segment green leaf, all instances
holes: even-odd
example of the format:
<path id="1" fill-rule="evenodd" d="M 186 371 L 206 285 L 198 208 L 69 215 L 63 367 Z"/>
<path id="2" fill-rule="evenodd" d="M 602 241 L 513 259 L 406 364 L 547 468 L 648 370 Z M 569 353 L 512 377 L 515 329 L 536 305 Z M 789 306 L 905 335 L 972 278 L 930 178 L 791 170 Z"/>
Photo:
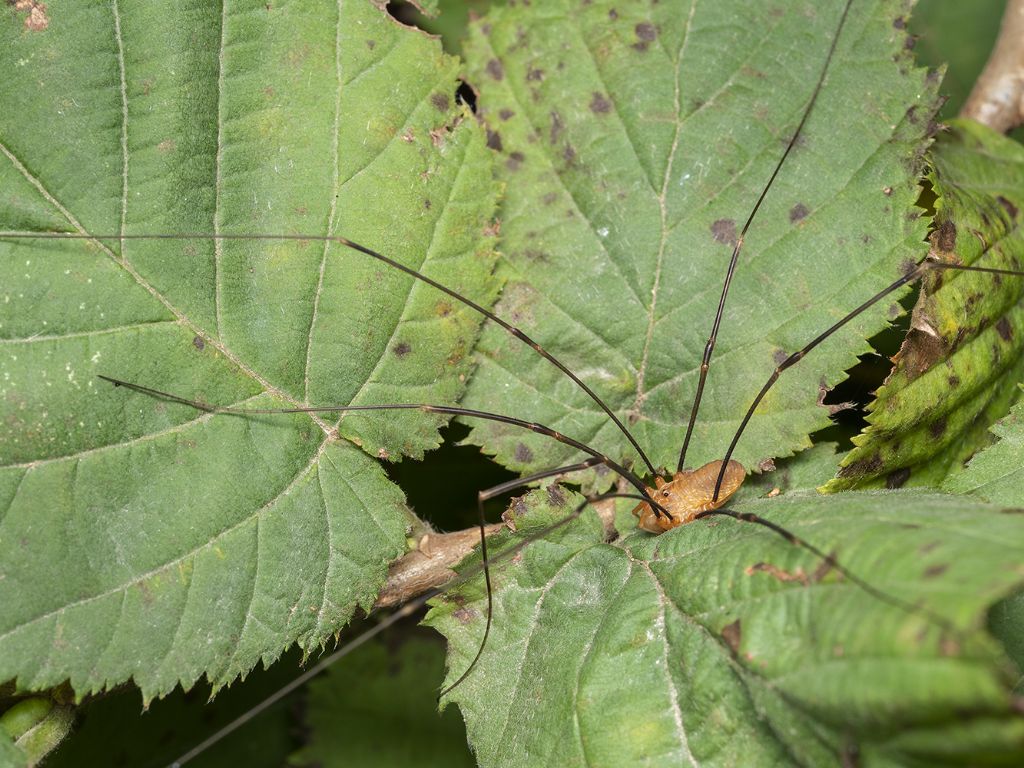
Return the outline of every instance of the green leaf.
<path id="1" fill-rule="evenodd" d="M 78 696 L 134 679 L 147 700 L 205 676 L 219 687 L 295 642 L 310 650 L 330 639 L 359 607 L 369 609 L 415 520 L 373 456 L 418 456 L 438 443 L 439 417 L 416 412 L 337 419 L 306 416 L 216 417 L 109 386 L 96 378 L 101 373 L 216 403 L 241 407 L 457 400 L 463 389 L 480 317 L 426 286 L 358 253 L 322 242 L 100 239 L 98 235 L 156 233 L 344 233 L 489 304 L 496 297 L 492 217 L 497 189 L 483 132 L 455 100 L 458 62 L 441 54 L 438 42 L 399 25 L 367 2 L 301 7 L 251 2 L 247 7 L 144 7 L 78 4 L 50 8 L 46 31 L 27 30 L 12 8 L 0 20 L 0 64 L 9 75 L 0 86 L 0 231 L 67 231 L 89 236 L 80 241 L 0 241 L 0 647 L 0 679 L 16 678 L 21 688 L 42 689 L 69 679 Z"/>
<path id="2" fill-rule="evenodd" d="M 1010 689 L 1018 676 L 999 645 L 984 630 L 988 605 L 1023 583 L 1024 519 L 960 498 L 912 492 L 846 494 L 832 498 L 800 493 L 739 504 L 736 510 L 764 516 L 824 550 L 889 598 L 881 599 L 805 550 L 762 528 L 729 520 L 695 523 L 654 538 L 636 531 L 610 543 L 602 542 L 600 521 L 589 511 L 564 530 L 529 544 L 515 558 L 494 570 L 498 584 L 492 633 L 476 670 L 449 696 L 465 713 L 469 739 L 482 765 L 777 765 L 831 765 L 858 751 L 864 765 L 966 760 L 980 748 L 1009 760 L 1024 758 L 1024 722 L 1015 711 Z M 448 683 L 463 672 L 477 651 L 483 629 L 483 588 L 475 581 L 435 607 L 430 619 L 451 641 Z M 522 533 L 495 543 L 498 550 L 566 514 L 579 501 L 535 492 L 516 522 Z"/>
<path id="3" fill-rule="evenodd" d="M 906 484 L 936 486 L 990 440 L 987 429 L 1018 396 L 1017 383 L 1024 379 L 1024 279 L 990 274 L 934 270 L 927 276 L 911 321 L 911 331 L 899 353 L 896 366 L 870 407 L 869 427 L 854 441 L 857 447 L 843 460 L 837 479 L 826 485 L 826 490 Z M 1019 270 L 1024 266 L 1024 237 L 1020 229 L 1020 210 L 1024 203 L 1024 147 L 971 121 L 956 121 L 938 140 L 931 155 L 933 168 L 930 178 L 937 196 L 936 230 L 931 236 L 933 256 L 941 260 L 984 267 Z"/>
<path id="4" fill-rule="evenodd" d="M 456 712 L 449 711 L 438 717 L 436 712 L 437 680 L 443 675 L 444 653 L 442 644 L 413 636 L 397 647 L 386 647 L 380 643 L 369 643 L 321 678 L 311 683 L 306 708 L 306 725 L 310 732 L 309 744 L 291 758 L 297 765 L 340 766 L 473 766 L 474 762 L 465 745 L 465 730 Z"/>
<path id="5" fill-rule="evenodd" d="M 542 7 L 497 9 L 478 24 L 467 48 L 472 80 L 481 92 L 480 105 L 503 155 L 502 268 L 509 281 L 499 307 L 590 384 L 630 427 L 656 465 L 675 466 L 731 248 L 729 237 L 741 228 L 804 112 L 837 29 L 843 4 L 794 1 L 768 7 L 759 3 L 545 3 Z M 937 83 L 913 67 L 903 33 L 892 21 L 907 10 L 903 1 L 854 2 L 822 90 L 796 148 L 787 160 L 747 237 L 721 328 L 688 463 L 693 467 L 722 455 L 746 408 L 783 356 L 800 348 L 852 308 L 900 276 L 900 263 L 923 256 L 926 225 L 913 206 Z M 536 420 L 636 463 L 633 451 L 603 413 L 565 377 L 508 336 L 488 328 L 478 348 L 482 361 L 463 403 Z M 883 301 L 838 333 L 783 376 L 757 411 L 734 457 L 749 467 L 807 448 L 809 432 L 829 425 L 828 410 L 817 401 L 869 347 L 865 341 L 899 308 Z M 533 471 L 568 463 L 575 452 L 544 438 L 489 424 L 476 427 L 472 437 L 512 469 Z"/>
<path id="6" fill-rule="evenodd" d="M 944 484 L 944 489 L 952 493 L 969 494 L 994 503 L 1015 507 L 1024 507 L 1024 402 L 1014 407 L 1009 415 L 995 424 L 990 430 L 998 439 L 997 443 L 976 455 L 970 462 L 965 472 L 950 477 Z"/>

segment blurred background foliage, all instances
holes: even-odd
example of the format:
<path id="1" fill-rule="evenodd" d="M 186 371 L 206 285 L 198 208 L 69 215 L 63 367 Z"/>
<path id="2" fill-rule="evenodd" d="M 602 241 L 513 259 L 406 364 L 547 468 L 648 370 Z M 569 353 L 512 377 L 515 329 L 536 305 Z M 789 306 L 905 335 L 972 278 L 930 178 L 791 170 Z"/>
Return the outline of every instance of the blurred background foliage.
<path id="1" fill-rule="evenodd" d="M 350 760 L 330 760 L 330 744 L 342 743 L 327 725 L 335 722 L 361 765 L 439 764 L 452 765 L 472 764 L 458 711 L 452 707 L 441 717 L 436 710 L 436 689 L 442 678 L 444 648 L 439 638 L 407 621 L 392 628 L 385 639 L 371 643 L 318 683 L 287 698 L 190 764 L 197 766 L 267 766 L 354 765 Z M 85 765 L 163 766 L 300 673 L 302 656 L 293 650 L 267 670 L 258 669 L 208 703 L 209 691 L 200 686 L 187 693 L 177 692 L 143 710 L 138 692 L 128 687 L 82 705 L 74 732 L 45 764 L 54 768 Z M 947 67 L 942 90 L 949 97 L 939 117 L 952 117 L 958 112 L 986 60 L 999 27 L 1005 0 L 920 0 L 910 23 L 919 62 L 930 67 Z M 402 485 L 417 513 L 441 530 L 461 529 L 475 521 L 475 488 L 487 488 L 512 476 L 473 447 L 457 445 L 468 431 L 458 424 L 448 428 L 446 444 L 422 461 L 390 465 L 389 474 Z M 500 0 L 437 0 L 437 15 L 429 18 L 411 3 L 389 3 L 388 10 L 396 19 L 440 37 L 447 52 L 458 55 L 469 20 Z M 850 380 L 833 392 L 830 401 L 866 403 L 889 370 L 887 357 L 895 352 L 901 336 L 898 329 L 873 340 L 880 351 L 852 370 Z M 847 440 L 862 424 L 860 414 L 853 410 L 844 423 L 818 437 L 823 440 Z M 355 622 L 343 632 L 343 639 L 357 635 L 373 621 Z M 395 747 L 399 740 L 420 747 L 414 757 Z M 498 499 L 488 512 L 496 519 L 503 502 Z M 463 497 L 452 498 L 452 489 L 468 489 Z M 462 97 L 471 102 L 471 82 Z"/>

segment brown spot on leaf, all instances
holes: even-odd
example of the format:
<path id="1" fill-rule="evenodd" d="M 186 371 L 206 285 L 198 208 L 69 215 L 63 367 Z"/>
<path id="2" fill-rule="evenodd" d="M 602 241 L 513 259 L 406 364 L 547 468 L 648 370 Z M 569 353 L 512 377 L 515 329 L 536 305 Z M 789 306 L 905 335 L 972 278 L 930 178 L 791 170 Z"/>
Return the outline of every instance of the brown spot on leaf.
<path id="1" fill-rule="evenodd" d="M 730 245 L 735 245 L 737 238 L 736 222 L 732 219 L 719 219 L 712 224 L 710 230 L 715 240 L 720 243 Z"/>
<path id="2" fill-rule="evenodd" d="M 734 655 L 739 653 L 742 637 L 741 625 L 740 618 L 726 625 L 722 629 L 721 634 L 723 639 L 729 647 Z"/>
<path id="3" fill-rule="evenodd" d="M 503 147 L 502 140 L 499 132 L 488 129 L 486 131 L 486 143 L 488 147 L 498 152 L 502 151 Z"/>
<path id="4" fill-rule="evenodd" d="M 608 15 L 610 20 L 615 21 L 618 17 L 618 13 L 614 8 L 609 10 Z"/>
<path id="5" fill-rule="evenodd" d="M 1011 341 L 1013 337 L 1013 330 L 1007 318 L 1005 316 L 1000 318 L 996 324 L 996 328 L 1000 338 L 1004 341 Z"/>
<path id="6" fill-rule="evenodd" d="M 955 249 L 957 234 L 957 230 L 953 222 L 947 220 L 942 223 L 933 235 L 936 246 L 941 250 L 947 252 L 951 252 Z"/>
<path id="7" fill-rule="evenodd" d="M 610 112 L 612 106 L 610 101 L 605 96 L 598 92 L 594 92 L 589 107 L 594 114 L 606 114 Z"/>
<path id="8" fill-rule="evenodd" d="M 526 157 L 520 152 L 515 151 L 510 154 L 506 162 L 506 167 L 511 171 L 517 171 Z"/>
<path id="9" fill-rule="evenodd" d="M 201 351 L 205 349 L 205 342 L 200 335 L 195 335 L 192 341 L 192 345 L 198 350 Z"/>
<path id="10" fill-rule="evenodd" d="M 477 616 L 477 612 L 469 608 L 463 607 L 453 612 L 453 616 L 463 625 L 468 625 L 472 623 Z"/>
<path id="11" fill-rule="evenodd" d="M 409 354 L 411 351 L 411 346 L 406 342 L 400 342 L 394 346 L 392 351 L 397 357 L 402 358 Z"/>
<path id="12" fill-rule="evenodd" d="M 531 462 L 533 459 L 533 454 L 531 449 L 523 443 L 518 443 L 514 451 L 514 458 L 516 462 L 525 464 Z"/>
<path id="13" fill-rule="evenodd" d="M 932 438 L 937 439 L 941 438 L 945 434 L 947 426 L 946 417 L 942 417 L 928 425 L 928 431 Z"/>
<path id="14" fill-rule="evenodd" d="M 798 582 L 806 586 L 810 581 L 806 573 L 799 567 L 790 572 L 769 563 L 761 562 L 745 568 L 745 574 L 749 576 L 755 573 L 767 573 L 782 582 Z"/>
<path id="15" fill-rule="evenodd" d="M 645 42 L 653 42 L 658 37 L 657 28 L 652 24 L 645 22 L 640 22 L 635 27 L 635 32 L 638 40 Z"/>
<path id="16" fill-rule="evenodd" d="M 547 492 L 549 503 L 559 507 L 564 506 L 566 500 L 563 492 L 560 486 L 556 484 L 552 484 L 547 487 Z"/>
<path id="17" fill-rule="evenodd" d="M 433 106 L 440 112 L 447 112 L 450 107 L 450 100 L 447 94 L 441 93 L 435 93 L 431 95 L 430 100 Z"/>
<path id="18" fill-rule="evenodd" d="M 536 82 L 541 82 L 544 78 L 544 70 L 530 66 L 527 71 L 526 78 L 527 81 Z"/>
<path id="19" fill-rule="evenodd" d="M 1012 219 L 1016 219 L 1019 211 L 1015 205 L 1002 195 L 998 195 L 996 199 L 1003 207 L 1011 218 Z"/>
<path id="20" fill-rule="evenodd" d="M 445 301 L 439 301 L 435 306 L 435 310 L 436 314 L 440 317 L 445 317 L 449 315 L 452 310 L 452 306 L 449 302 Z"/>
<path id="21" fill-rule="evenodd" d="M 791 223 L 795 223 L 805 218 L 809 213 L 808 208 L 802 203 L 798 203 L 792 207 L 789 213 L 789 219 Z"/>
<path id="22" fill-rule="evenodd" d="M 897 489 L 903 487 L 911 475 L 911 471 L 909 467 L 905 467 L 891 472 L 886 478 L 886 487 L 889 489 Z"/>
<path id="23" fill-rule="evenodd" d="M 949 567 L 948 564 L 939 564 L 933 565 L 925 569 L 923 576 L 927 579 L 932 579 L 940 576 L 947 571 Z"/>
<path id="24" fill-rule="evenodd" d="M 549 142 L 553 145 L 557 144 L 564 129 L 564 125 L 562 122 L 560 115 L 557 111 L 551 111 L 551 126 L 549 134 Z"/>
<path id="25" fill-rule="evenodd" d="M 499 117 L 501 121 L 506 121 L 512 118 L 516 114 L 512 109 L 504 108 L 499 111 Z"/>
<path id="26" fill-rule="evenodd" d="M 882 468 L 885 465 L 880 456 L 876 454 L 872 457 L 859 460 L 839 469 L 837 473 L 837 477 L 858 477 L 877 474 Z"/>
<path id="27" fill-rule="evenodd" d="M 504 75 L 503 67 L 500 61 L 496 59 L 490 59 L 486 66 L 487 73 L 495 80 L 500 81 L 503 79 Z"/>
<path id="28" fill-rule="evenodd" d="M 903 16 L 899 16 L 894 20 L 892 25 L 895 29 L 902 30 L 906 28 L 906 22 Z"/>

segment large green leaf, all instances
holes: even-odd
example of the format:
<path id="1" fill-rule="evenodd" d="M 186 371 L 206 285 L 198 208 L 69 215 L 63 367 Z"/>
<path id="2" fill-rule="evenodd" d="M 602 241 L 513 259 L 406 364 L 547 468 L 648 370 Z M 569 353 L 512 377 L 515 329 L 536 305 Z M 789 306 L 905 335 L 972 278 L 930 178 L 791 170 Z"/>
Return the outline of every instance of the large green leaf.
<path id="1" fill-rule="evenodd" d="M 995 503 L 1016 507 L 1024 507 L 1024 404 L 1018 404 L 1008 416 L 993 426 L 992 431 L 999 439 L 997 443 L 974 457 L 965 472 L 949 478 L 944 484 L 944 488 L 952 493 L 969 494 Z"/>
<path id="2" fill-rule="evenodd" d="M 220 686 L 296 641 L 310 649 L 332 637 L 358 607 L 372 606 L 390 561 L 405 550 L 411 515 L 373 456 L 420 455 L 438 442 L 438 417 L 417 414 L 341 420 L 306 417 L 215 417 L 110 387 L 95 377 L 102 373 L 226 405 L 256 406 L 414 400 L 455 401 L 463 389 L 480 317 L 442 295 L 360 254 L 321 242 L 99 241 L 95 235 L 198 232 L 345 233 L 488 303 L 496 294 L 491 218 L 497 194 L 484 134 L 455 99 L 457 62 L 441 54 L 438 42 L 399 25 L 370 3 L 243 4 L 192 8 L 131 3 L 51 5 L 47 30 L 28 30 L 12 8 L 1 19 L 0 65 L 9 75 L 0 86 L 0 230 L 72 232 L 91 236 L 87 241 L 0 241 L 0 462 L 0 678 L 38 689 L 69 679 L 79 695 L 134 679 L 147 699 L 206 676 Z"/>
<path id="3" fill-rule="evenodd" d="M 734 236 L 757 199 L 806 108 L 838 25 L 844 2 L 782 3 L 552 3 L 496 10 L 478 24 L 466 51 L 508 185 L 502 211 L 503 270 L 509 279 L 500 307 L 586 380 L 628 424 L 657 465 L 674 468 Z M 901 263 L 923 256 L 926 225 L 913 207 L 937 82 L 913 66 L 898 19 L 910 5 L 899 0 L 854 2 L 826 80 L 807 125 L 751 228 L 732 287 L 689 460 L 692 466 L 722 455 L 747 406 L 779 361 L 899 275 Z M 536 419 L 621 458 L 635 455 L 602 412 L 556 370 L 494 328 L 481 338 L 481 363 L 464 403 Z M 875 306 L 785 374 L 758 410 L 735 457 L 749 467 L 809 446 L 807 434 L 830 423 L 819 399 L 869 347 L 865 341 L 897 309 L 891 300 Z M 495 424 L 475 428 L 473 437 L 509 467 L 533 471 L 568 462 L 572 450 Z"/>
<path id="4" fill-rule="evenodd" d="M 840 765 L 859 753 L 861 765 L 935 765 L 938 761 L 967 762 L 987 752 L 1005 762 L 1024 759 L 1024 722 L 1010 692 L 1019 675 L 998 643 L 984 631 L 988 606 L 1024 581 L 1024 518 L 957 497 L 912 492 L 852 493 L 826 499 L 811 492 L 740 503 L 736 510 L 765 516 L 827 552 L 889 598 L 882 598 L 831 568 L 821 558 L 759 527 L 730 521 L 686 525 L 657 538 L 635 532 L 611 542 L 603 542 L 601 524 L 589 513 L 567 529 L 533 542 L 494 572 L 498 587 L 491 636 L 476 669 L 450 696 L 466 714 L 468 735 L 482 765 Z M 435 609 L 431 619 L 451 640 L 449 683 L 464 671 L 478 649 L 483 629 L 483 587 L 475 582 Z M 537 492 L 517 520 L 522 537 L 563 516 L 578 500 Z"/>
<path id="5" fill-rule="evenodd" d="M 938 485 L 990 439 L 986 428 L 1005 413 L 1018 394 L 1017 383 L 1024 379 L 1024 278 L 969 272 L 933 271 L 925 280 L 911 323 L 911 330 L 896 359 L 895 368 L 870 406 L 869 427 L 854 441 L 857 447 L 844 459 L 838 477 L 826 486 L 829 490 L 885 485 Z M 942 261 L 1018 271 L 1024 267 L 1024 236 L 1020 228 L 1020 211 L 1024 204 L 1024 147 L 972 121 L 955 121 L 939 139 L 932 152 L 931 182 L 937 196 L 936 231 L 931 235 L 933 257 Z"/>

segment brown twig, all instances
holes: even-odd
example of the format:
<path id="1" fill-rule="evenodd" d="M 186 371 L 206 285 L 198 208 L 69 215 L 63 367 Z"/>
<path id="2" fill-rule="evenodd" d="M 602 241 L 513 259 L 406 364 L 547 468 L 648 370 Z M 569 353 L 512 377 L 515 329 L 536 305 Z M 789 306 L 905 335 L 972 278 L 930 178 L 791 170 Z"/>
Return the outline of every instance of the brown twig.
<path id="1" fill-rule="evenodd" d="M 1024 0 L 1009 0 L 1004 13 L 998 38 L 987 63 L 959 115 L 975 120 L 1003 134 L 1024 123 Z"/>
<path id="2" fill-rule="evenodd" d="M 384 608 L 397 606 L 430 590 L 444 585 L 456 575 L 452 568 L 480 543 L 479 528 L 473 527 L 447 534 L 427 533 L 421 537 L 417 549 L 411 551 L 392 564 L 385 587 L 378 597 L 375 608 Z M 492 535 L 506 526 L 503 522 L 486 526 L 487 535 Z"/>

